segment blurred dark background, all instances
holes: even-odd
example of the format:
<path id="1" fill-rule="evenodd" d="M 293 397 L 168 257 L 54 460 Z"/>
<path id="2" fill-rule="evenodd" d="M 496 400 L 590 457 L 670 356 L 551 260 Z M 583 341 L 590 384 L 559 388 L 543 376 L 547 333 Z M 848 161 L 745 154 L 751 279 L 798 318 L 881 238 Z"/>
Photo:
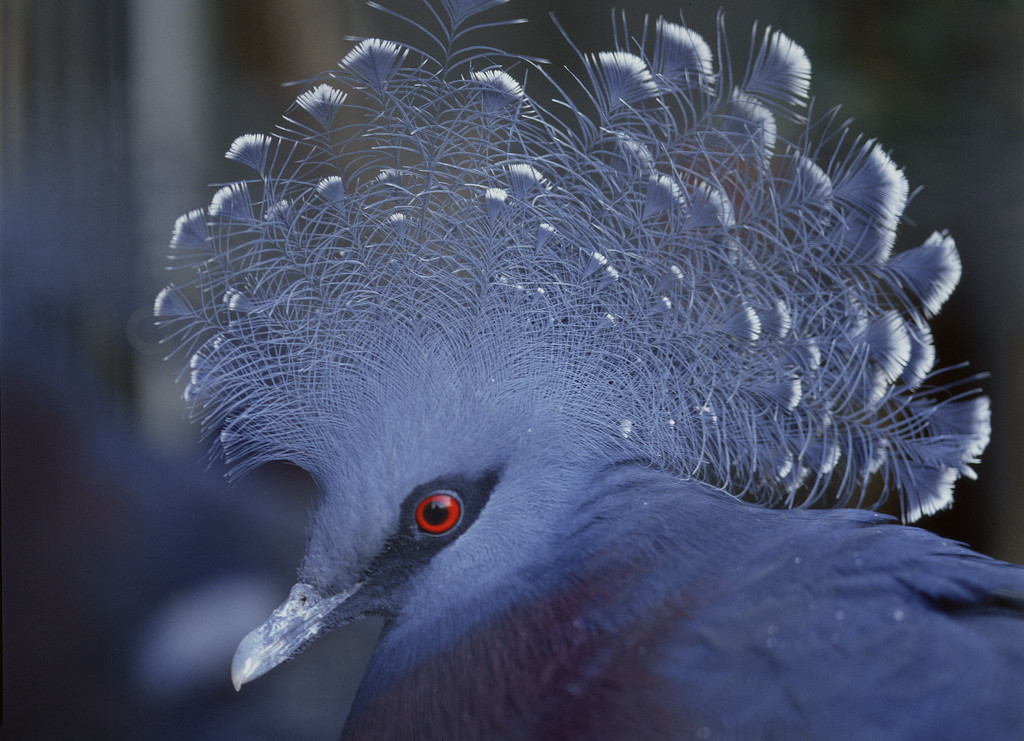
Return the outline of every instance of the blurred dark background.
<path id="1" fill-rule="evenodd" d="M 313 495 L 307 477 L 291 467 L 270 466 L 229 487 L 184 416 L 175 363 L 165 364 L 150 317 L 153 296 L 166 281 L 166 244 L 177 215 L 210 202 L 211 184 L 237 178 L 239 169 L 220 157 L 237 134 L 270 130 L 299 90 L 280 83 L 308 78 L 335 65 L 349 47 L 346 34 L 419 39 L 393 20 L 356 2 L 259 0 L 0 0 L 2 310 L 2 490 L 3 737 L 14 739 L 335 739 L 379 626 L 366 622 L 335 631 L 294 661 L 234 694 L 227 676 L 233 648 L 286 594 L 303 551 L 306 515 Z M 856 131 L 881 140 L 920 191 L 911 202 L 898 244 L 913 247 L 938 227 L 953 232 L 965 266 L 962 284 L 934 324 L 942 363 L 970 362 L 969 372 L 991 371 L 982 384 L 994 403 L 994 437 L 975 482 L 960 483 L 955 508 L 921 523 L 997 557 L 1024 563 L 1024 57 L 1024 9 L 1012 0 L 865 0 L 823 3 L 806 0 L 620 3 L 637 33 L 645 14 L 683 18 L 713 43 L 716 12 L 723 6 L 733 54 L 744 61 L 754 20 L 782 29 L 806 48 L 814 67 L 812 87 L 820 113 L 841 102 Z M 491 15 L 530 17 L 530 24 L 503 29 L 495 40 L 505 48 L 566 63 L 571 52 L 547 15 L 552 11 L 584 52 L 610 47 L 612 2 L 516 1 Z"/>

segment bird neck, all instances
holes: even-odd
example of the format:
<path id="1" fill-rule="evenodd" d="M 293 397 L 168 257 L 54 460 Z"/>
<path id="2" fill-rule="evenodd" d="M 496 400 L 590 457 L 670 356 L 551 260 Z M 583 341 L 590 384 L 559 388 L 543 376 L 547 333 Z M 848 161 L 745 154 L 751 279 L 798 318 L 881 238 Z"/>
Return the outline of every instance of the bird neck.
<path id="1" fill-rule="evenodd" d="M 643 574 L 657 573 L 669 558 L 675 574 L 661 586 L 684 591 L 689 579 L 707 579 L 713 570 L 700 556 L 699 537 L 678 543 L 679 530 L 665 525 L 679 521 L 682 494 L 677 479 L 636 466 L 621 466 L 589 484 L 590 495 L 566 519 L 565 535 L 536 550 L 533 558 L 484 589 L 465 591 L 460 599 L 437 611 L 415 610 L 404 613 L 385 629 L 351 712 L 349 726 L 357 737 L 415 737 L 420 723 L 451 730 L 437 737 L 466 737 L 467 729 L 458 718 L 443 715 L 453 707 L 451 698 L 460 697 L 460 707 L 474 717 L 471 735 L 501 737 L 501 724 L 520 711 L 507 705 L 512 696 L 523 709 L 548 707 L 545 695 L 595 691 L 578 669 L 602 663 L 610 637 L 619 634 L 627 623 L 657 613 L 668 600 Z M 700 495 L 693 497 L 698 508 L 707 500 L 720 501 L 705 486 L 694 484 Z M 676 552 L 692 543 L 697 545 L 693 558 Z M 699 531 L 699 514 L 693 528 Z"/>

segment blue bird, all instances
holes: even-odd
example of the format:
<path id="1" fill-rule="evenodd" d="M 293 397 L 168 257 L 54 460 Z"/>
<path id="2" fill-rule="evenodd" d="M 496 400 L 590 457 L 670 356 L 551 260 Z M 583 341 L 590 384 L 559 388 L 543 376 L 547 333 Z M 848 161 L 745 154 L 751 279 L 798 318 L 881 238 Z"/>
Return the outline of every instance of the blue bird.
<path id="1" fill-rule="evenodd" d="M 730 64 L 721 31 L 717 53 L 693 30 L 661 18 L 606 52 L 582 55 L 572 89 L 558 86 L 539 62 L 472 43 L 483 13 L 505 0 L 437 0 L 423 49 L 379 38 L 359 41 L 335 69 L 307 86 L 277 132 L 240 136 L 226 154 L 252 171 L 176 222 L 170 252 L 188 274 L 158 295 L 155 312 L 188 361 L 185 400 L 238 474 L 272 459 L 288 460 L 310 471 L 320 490 L 297 583 L 284 603 L 240 643 L 231 672 L 236 689 L 296 654 L 333 626 L 377 614 L 386 624 L 343 730 L 343 739 L 1024 738 L 1024 571 L 873 512 L 887 496 L 898 496 L 905 523 L 951 505 L 954 481 L 968 475 L 989 440 L 988 400 L 942 381 L 928 324 L 959 281 L 961 266 L 951 236 L 940 231 L 912 249 L 892 250 L 909 186 L 880 144 L 853 136 L 834 114 L 810 115 L 810 63 L 798 44 L 772 29 L 757 37 L 745 70 Z M 553 107 L 526 92 L 527 77 L 558 93 Z"/>

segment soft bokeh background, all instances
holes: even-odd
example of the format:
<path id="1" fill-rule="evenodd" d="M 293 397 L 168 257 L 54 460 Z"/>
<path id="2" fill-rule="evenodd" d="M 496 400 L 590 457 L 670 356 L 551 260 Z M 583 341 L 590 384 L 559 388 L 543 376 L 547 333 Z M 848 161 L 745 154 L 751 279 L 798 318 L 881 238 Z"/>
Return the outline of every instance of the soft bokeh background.
<path id="1" fill-rule="evenodd" d="M 405 27 L 357 2 L 260 0 L 0 0 L 2 315 L 3 738 L 16 739 L 332 739 L 337 735 L 378 627 L 369 622 L 334 631 L 297 659 L 235 694 L 227 675 L 236 642 L 285 596 L 304 548 L 304 526 L 312 495 L 307 477 L 289 467 L 271 467 L 229 487 L 184 418 L 173 364 L 164 364 L 149 315 L 153 297 L 165 280 L 165 248 L 175 217 L 210 200 L 212 184 L 240 176 L 240 169 L 220 157 L 237 134 L 270 130 L 299 90 L 282 82 L 305 79 L 333 66 L 350 47 L 346 34 L 411 38 Z M 917 187 L 899 243 L 916 246 L 932 229 L 947 227 L 957 239 L 965 269 L 960 288 L 935 323 L 940 357 L 947 364 L 970 359 L 970 371 L 991 371 L 983 385 L 994 401 L 994 440 L 974 482 L 959 485 L 956 508 L 922 523 L 1000 558 L 1024 562 L 1024 143 L 1024 9 L 1010 0 L 865 0 L 824 3 L 807 0 L 723 1 L 732 49 L 744 59 L 754 19 L 784 30 L 806 48 L 814 66 L 813 92 L 820 112 L 841 102 L 858 130 L 881 140 Z M 497 13 L 530 17 L 531 24 L 502 30 L 498 44 L 564 64 L 570 51 L 546 14 L 551 11 L 585 52 L 609 48 L 612 2 L 518 0 Z M 618 2 L 637 31 L 645 14 L 679 16 L 712 39 L 719 2 Z"/>

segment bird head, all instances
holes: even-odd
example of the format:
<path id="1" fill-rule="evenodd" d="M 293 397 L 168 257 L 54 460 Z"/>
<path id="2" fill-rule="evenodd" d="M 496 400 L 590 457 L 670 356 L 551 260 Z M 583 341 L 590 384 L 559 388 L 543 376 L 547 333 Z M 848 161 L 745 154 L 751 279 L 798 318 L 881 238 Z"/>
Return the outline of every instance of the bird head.
<path id="1" fill-rule="evenodd" d="M 907 520 L 949 505 L 955 478 L 966 474 L 988 440 L 988 402 L 935 384 L 934 353 L 927 324 L 959 280 L 959 260 L 950 236 L 937 232 L 922 245 L 893 255 L 895 232 L 908 197 L 907 181 L 877 143 L 851 138 L 833 118 L 807 119 L 810 65 L 801 47 L 770 28 L 757 42 L 742 77 L 690 28 L 659 19 L 609 52 L 582 55 L 578 92 L 562 94 L 557 113 L 528 94 L 522 79 L 545 71 L 529 60 L 441 41 L 469 35 L 478 15 L 501 0 L 445 0 L 438 10 L 438 50 L 371 38 L 358 43 L 333 71 L 307 86 L 277 132 L 237 138 L 226 156 L 250 169 L 251 176 L 217 190 L 209 206 L 179 218 L 171 242 L 174 258 L 192 269 L 187 279 L 160 292 L 155 312 L 189 359 L 185 399 L 239 473 L 271 459 L 286 459 L 310 471 L 321 492 L 297 586 L 271 619 L 242 641 L 234 668 L 236 686 L 263 673 L 333 625 L 371 613 L 400 621 L 423 593 L 459 596 L 496 585 L 558 540 L 575 512 L 603 491 L 591 484 L 599 473 L 629 461 L 709 484 L 765 505 L 874 504 L 872 480 L 899 494 Z"/>

